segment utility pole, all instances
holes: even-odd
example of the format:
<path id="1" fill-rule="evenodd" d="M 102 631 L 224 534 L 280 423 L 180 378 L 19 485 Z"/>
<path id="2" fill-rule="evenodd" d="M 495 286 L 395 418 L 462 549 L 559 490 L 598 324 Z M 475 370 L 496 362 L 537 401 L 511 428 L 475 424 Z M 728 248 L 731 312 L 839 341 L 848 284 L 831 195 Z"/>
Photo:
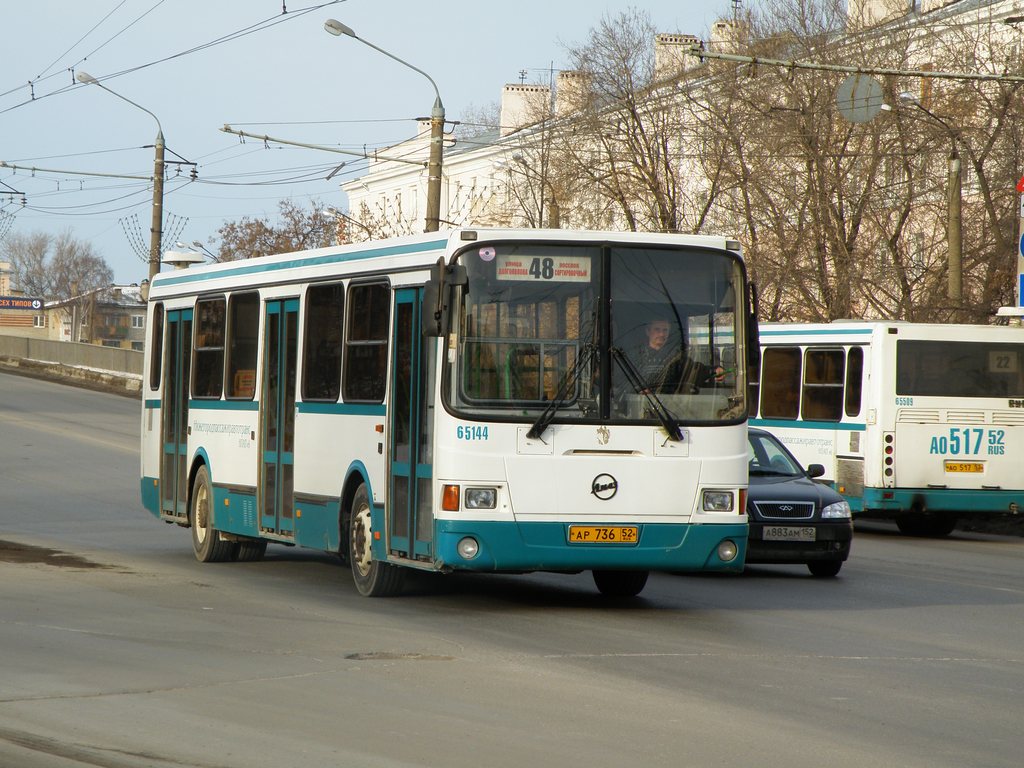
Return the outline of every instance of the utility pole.
<path id="1" fill-rule="evenodd" d="M 438 93 L 431 112 L 430 145 L 429 149 L 427 191 L 425 226 L 425 232 L 435 232 L 439 230 L 442 171 L 443 133 L 445 121 L 445 110 Z"/>
<path id="2" fill-rule="evenodd" d="M 156 137 L 153 185 L 153 191 L 150 252 L 149 261 L 149 277 L 150 281 L 160 272 L 160 253 L 162 237 L 162 223 L 163 217 L 162 210 L 164 183 L 164 167 L 165 147 L 162 129 L 158 127 L 158 133 Z"/>

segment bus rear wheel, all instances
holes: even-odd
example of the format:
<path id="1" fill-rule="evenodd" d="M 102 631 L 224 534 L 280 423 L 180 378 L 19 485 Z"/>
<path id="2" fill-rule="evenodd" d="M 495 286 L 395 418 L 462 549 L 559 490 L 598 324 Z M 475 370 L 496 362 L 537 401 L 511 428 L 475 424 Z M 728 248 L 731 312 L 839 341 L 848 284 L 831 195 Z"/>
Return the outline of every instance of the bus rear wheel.
<path id="1" fill-rule="evenodd" d="M 609 570 L 593 570 L 593 577 L 595 584 L 602 595 L 619 598 L 636 596 L 644 589 L 649 575 L 649 571 Z"/>
<path id="2" fill-rule="evenodd" d="M 361 486 L 357 490 L 353 498 L 347 534 L 350 565 L 355 585 L 360 594 L 369 597 L 382 597 L 393 596 L 401 590 L 403 573 L 396 566 L 374 559 L 372 549 L 371 509 L 365 484 Z"/>
<path id="3" fill-rule="evenodd" d="M 222 539 L 219 532 L 212 524 L 213 496 L 207 468 L 203 466 L 198 469 L 193 483 L 189 514 L 193 547 L 196 559 L 202 562 L 219 562 L 231 559 L 235 549 L 235 544 Z"/>
<path id="4" fill-rule="evenodd" d="M 897 529 L 904 535 L 911 536 L 941 538 L 949 535 L 955 528 L 957 521 L 956 516 L 951 514 L 911 512 L 896 518 Z"/>
<path id="5" fill-rule="evenodd" d="M 237 546 L 236 560 L 239 562 L 249 562 L 261 560 L 265 554 L 268 542 L 265 540 L 252 539 L 239 542 Z"/>

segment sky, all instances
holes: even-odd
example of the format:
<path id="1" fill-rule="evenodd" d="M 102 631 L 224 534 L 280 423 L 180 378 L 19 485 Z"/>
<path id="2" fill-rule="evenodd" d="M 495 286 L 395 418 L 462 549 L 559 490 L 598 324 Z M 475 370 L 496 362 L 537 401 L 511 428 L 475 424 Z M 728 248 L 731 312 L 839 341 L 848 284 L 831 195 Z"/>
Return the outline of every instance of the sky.
<path id="1" fill-rule="evenodd" d="M 348 210 L 339 183 L 362 174 L 358 162 L 341 154 L 247 140 L 220 131 L 225 124 L 255 134 L 356 151 L 395 144 L 415 134 L 415 118 L 429 115 L 435 94 L 427 79 L 358 41 L 329 35 L 322 26 L 329 17 L 342 21 L 359 36 L 429 74 L 437 84 L 449 121 L 500 100 L 502 85 L 521 81 L 547 83 L 552 72 L 567 66 L 566 46 L 581 44 L 600 19 L 635 8 L 648 13 L 658 31 L 693 34 L 705 40 L 711 23 L 731 13 L 731 0 L 649 0 L 641 2 L 602 0 L 518 0 L 514 3 L 408 0 L 113 0 L 34 0 L 4 5 L 0 51 L 0 161 L 20 168 L 0 167 L 0 259 L 5 236 L 66 233 L 88 244 L 110 265 L 117 283 L 139 282 L 148 275 L 154 145 L 159 120 L 170 160 L 164 194 L 164 246 L 199 241 L 216 252 L 217 229 L 242 217 L 276 219 L 279 201 L 286 198 L 307 209 L 313 202 Z M 84 71 L 137 107 L 98 87 L 77 82 L 75 76 Z M 329 181 L 326 177 L 345 160 L 347 165 Z"/>

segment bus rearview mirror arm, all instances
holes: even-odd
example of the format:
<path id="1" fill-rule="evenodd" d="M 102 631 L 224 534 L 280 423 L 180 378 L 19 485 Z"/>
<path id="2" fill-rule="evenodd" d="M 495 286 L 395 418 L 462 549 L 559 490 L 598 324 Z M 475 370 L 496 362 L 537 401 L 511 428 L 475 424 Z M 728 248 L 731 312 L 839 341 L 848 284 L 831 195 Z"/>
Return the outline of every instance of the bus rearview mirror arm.
<path id="1" fill-rule="evenodd" d="M 460 264 L 445 264 L 442 256 L 431 268 L 430 277 L 424 285 L 421 307 L 421 326 L 423 335 L 435 337 L 443 335 L 449 323 L 451 288 L 455 286 L 463 286 L 468 284 L 468 275 L 464 266 Z"/>

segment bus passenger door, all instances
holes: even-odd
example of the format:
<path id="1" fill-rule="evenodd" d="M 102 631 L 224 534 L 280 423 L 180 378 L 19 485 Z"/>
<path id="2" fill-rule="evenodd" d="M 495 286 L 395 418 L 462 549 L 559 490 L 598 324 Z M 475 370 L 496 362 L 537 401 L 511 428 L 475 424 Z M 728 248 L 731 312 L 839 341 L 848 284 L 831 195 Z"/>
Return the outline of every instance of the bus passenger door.
<path id="1" fill-rule="evenodd" d="M 162 518 L 185 520 L 188 515 L 188 493 L 187 438 L 193 309 L 167 311 L 166 320 L 166 363 L 164 370 L 161 430 L 162 459 L 160 473 L 160 509 Z"/>
<path id="2" fill-rule="evenodd" d="M 266 533 L 290 536 L 294 534 L 293 493 L 293 470 L 296 384 L 298 304 L 297 299 L 267 301 L 265 305 L 265 339 L 260 420 L 260 475 L 259 479 L 260 517 L 260 529 Z"/>
<path id="3" fill-rule="evenodd" d="M 422 289 L 400 289 L 395 292 L 389 411 L 389 483 L 388 506 L 389 552 L 407 558 L 429 561 L 432 555 L 433 525 L 431 484 L 432 480 L 432 421 L 434 413 L 434 344 L 423 345 L 420 330 L 420 303 L 422 299 Z"/>

